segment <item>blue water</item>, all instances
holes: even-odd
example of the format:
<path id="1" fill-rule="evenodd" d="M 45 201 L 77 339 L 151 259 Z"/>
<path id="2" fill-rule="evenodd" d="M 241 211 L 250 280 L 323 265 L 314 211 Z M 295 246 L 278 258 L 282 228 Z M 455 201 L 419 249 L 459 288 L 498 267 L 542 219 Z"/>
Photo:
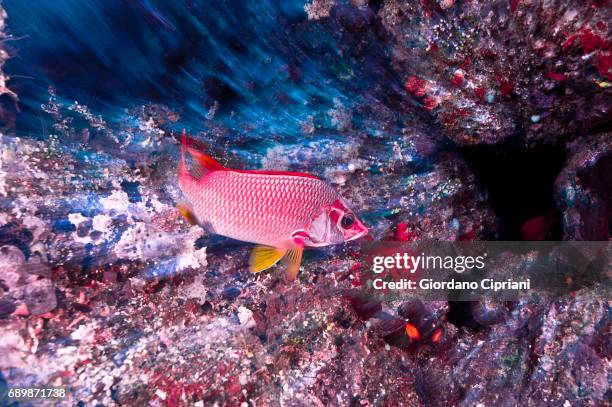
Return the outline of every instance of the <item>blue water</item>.
<path id="1" fill-rule="evenodd" d="M 180 113 L 180 120 L 172 125 L 177 131 L 185 127 L 193 134 L 221 127 L 232 146 L 246 143 L 252 149 L 278 144 L 302 142 L 306 139 L 344 138 L 326 112 L 340 104 L 351 112 L 351 123 L 355 132 L 384 139 L 396 137 L 405 114 L 398 108 L 403 92 L 400 80 L 389 65 L 388 51 L 371 28 L 355 30 L 359 24 L 375 17 L 373 11 L 340 6 L 337 18 L 308 22 L 302 1 L 215 2 L 195 1 L 107 1 L 85 0 L 30 1 L 8 0 L 3 3 L 9 16 L 8 31 L 14 38 L 15 55 L 4 68 L 13 76 L 9 86 L 19 95 L 21 111 L 17 124 L 19 135 L 44 139 L 52 125 L 51 118 L 39 108 L 49 99 L 48 88 L 53 87 L 60 101 L 79 102 L 104 119 L 110 128 L 117 129 L 126 121 L 127 109 L 151 103 L 163 104 Z M 310 119 L 316 134 L 304 135 L 302 125 Z M 384 118 L 373 102 L 388 106 Z"/>

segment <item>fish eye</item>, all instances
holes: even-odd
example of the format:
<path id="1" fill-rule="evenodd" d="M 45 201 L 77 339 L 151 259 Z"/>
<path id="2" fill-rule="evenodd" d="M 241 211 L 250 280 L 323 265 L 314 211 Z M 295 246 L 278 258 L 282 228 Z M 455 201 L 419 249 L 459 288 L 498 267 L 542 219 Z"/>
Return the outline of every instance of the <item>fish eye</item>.
<path id="1" fill-rule="evenodd" d="M 351 227 L 354 223 L 355 219 L 353 215 L 351 214 L 345 214 L 341 219 L 340 224 L 342 228 L 346 229 Z"/>

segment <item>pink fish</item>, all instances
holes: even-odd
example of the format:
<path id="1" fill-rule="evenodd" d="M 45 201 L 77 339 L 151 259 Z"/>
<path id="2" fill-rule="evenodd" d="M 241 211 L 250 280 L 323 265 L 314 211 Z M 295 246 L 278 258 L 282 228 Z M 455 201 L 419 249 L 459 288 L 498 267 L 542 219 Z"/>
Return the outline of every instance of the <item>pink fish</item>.
<path id="1" fill-rule="evenodd" d="M 287 270 L 290 280 L 294 279 L 299 269 L 304 246 L 321 247 L 351 241 L 367 234 L 368 230 L 349 208 L 345 201 L 329 184 L 310 174 L 293 172 L 253 171 L 237 170 L 227 168 L 205 154 L 190 147 L 186 147 L 195 162 L 194 168 L 188 170 L 185 160 L 186 137 L 183 131 L 182 146 L 182 159 L 178 171 L 179 186 L 190 202 L 189 206 L 179 205 L 180 213 L 193 223 L 198 223 L 213 233 L 258 245 L 253 251 L 250 260 L 250 268 L 254 273 L 268 269 L 284 258 L 288 266 Z"/>

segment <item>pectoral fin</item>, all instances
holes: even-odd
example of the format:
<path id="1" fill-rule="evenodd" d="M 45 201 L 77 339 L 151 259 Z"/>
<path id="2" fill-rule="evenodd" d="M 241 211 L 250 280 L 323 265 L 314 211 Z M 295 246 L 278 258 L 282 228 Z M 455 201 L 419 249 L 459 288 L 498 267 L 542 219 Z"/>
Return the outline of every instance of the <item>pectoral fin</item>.
<path id="1" fill-rule="evenodd" d="M 273 247 L 265 246 L 256 246 L 253 250 L 251 254 L 249 263 L 251 271 L 257 273 L 265 270 L 275 265 L 287 253 L 287 250 Z"/>
<path id="2" fill-rule="evenodd" d="M 287 277 L 290 282 L 295 280 L 299 270 L 301 263 L 303 250 L 303 246 L 299 246 L 288 250 L 286 255 L 284 261 L 287 266 L 286 273 L 287 271 Z"/>

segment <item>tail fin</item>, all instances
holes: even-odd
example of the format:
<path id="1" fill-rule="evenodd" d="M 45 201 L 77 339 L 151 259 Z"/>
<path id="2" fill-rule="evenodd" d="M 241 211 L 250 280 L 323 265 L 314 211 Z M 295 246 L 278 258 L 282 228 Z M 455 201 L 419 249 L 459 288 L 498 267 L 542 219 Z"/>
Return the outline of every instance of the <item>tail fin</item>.
<path id="1" fill-rule="evenodd" d="M 187 141 L 186 130 L 183 128 L 181 147 L 181 164 L 178 172 L 184 172 L 189 174 L 194 178 L 198 180 L 210 172 L 225 170 L 226 168 L 221 164 L 206 154 L 193 148 L 188 146 Z M 190 169 L 187 168 L 185 157 L 185 148 L 195 161 L 195 165 Z"/>

